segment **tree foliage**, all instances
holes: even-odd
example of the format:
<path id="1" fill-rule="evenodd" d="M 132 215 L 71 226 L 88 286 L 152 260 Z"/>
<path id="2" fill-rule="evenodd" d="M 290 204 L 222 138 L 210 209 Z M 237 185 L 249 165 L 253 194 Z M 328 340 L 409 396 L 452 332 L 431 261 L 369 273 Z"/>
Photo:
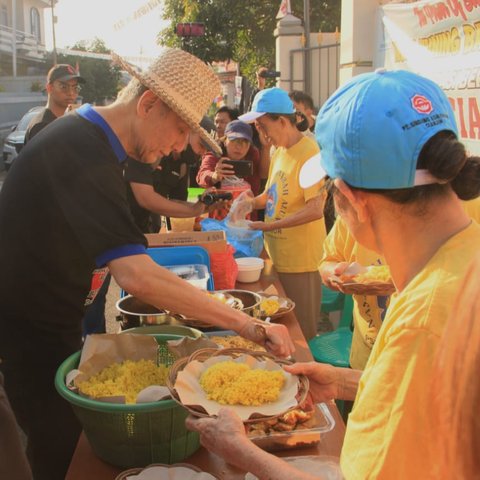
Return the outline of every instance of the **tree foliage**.
<path id="1" fill-rule="evenodd" d="M 81 94 L 84 102 L 101 104 L 107 98 L 115 98 L 119 88 L 119 82 L 121 75 L 119 67 L 112 65 L 110 61 L 100 59 L 71 55 L 64 55 L 60 54 L 57 59 L 57 63 L 67 63 L 75 67 L 78 61 L 79 70 L 81 75 L 86 81 L 82 86 Z M 74 50 L 105 54 L 109 54 L 110 50 L 103 41 L 97 38 L 90 42 L 80 42 L 68 48 Z"/>
<path id="2" fill-rule="evenodd" d="M 273 34 L 277 23 L 276 17 L 280 4 L 280 0 L 250 0 L 246 2 L 235 0 L 164 0 L 164 19 L 170 20 L 170 26 L 159 33 L 158 42 L 163 45 L 181 47 L 208 62 L 226 60 L 230 59 L 239 63 L 243 74 L 252 79 L 258 66 L 263 65 L 273 69 L 275 62 L 275 39 Z M 310 31 L 333 31 L 340 26 L 340 12 L 341 0 L 310 1 Z M 175 25 L 185 22 L 201 22 L 205 24 L 206 34 L 202 37 L 183 39 L 175 34 Z M 291 0 L 292 13 L 303 20 L 303 0 Z"/>

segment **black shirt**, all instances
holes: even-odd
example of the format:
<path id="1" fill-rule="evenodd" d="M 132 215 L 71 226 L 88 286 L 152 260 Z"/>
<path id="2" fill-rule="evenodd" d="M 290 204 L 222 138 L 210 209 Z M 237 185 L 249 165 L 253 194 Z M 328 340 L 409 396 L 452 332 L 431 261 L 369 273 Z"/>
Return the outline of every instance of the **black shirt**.
<path id="1" fill-rule="evenodd" d="M 25 135 L 24 144 L 31 140 L 34 136 L 46 126 L 50 123 L 57 119 L 51 110 L 45 107 L 43 110 L 39 111 L 39 113 L 33 117 L 28 126 Z"/>
<path id="2" fill-rule="evenodd" d="M 125 179 L 127 183 L 127 196 L 133 216 L 138 227 L 144 232 L 150 232 L 151 218 L 151 212 L 138 204 L 131 188 L 130 182 L 153 186 L 155 192 L 166 198 L 186 201 L 188 197 L 189 175 L 189 169 L 196 162 L 197 158 L 189 145 L 186 150 L 180 154 L 177 158 L 172 154 L 162 158 L 158 163 L 153 165 L 142 163 L 133 159 L 128 159 L 125 166 Z"/>
<path id="3" fill-rule="evenodd" d="M 42 338 L 76 342 L 81 339 L 81 320 L 83 316 L 85 299 L 90 290 L 93 271 L 115 258 L 145 252 L 146 240 L 134 223 L 129 209 L 118 151 L 123 148 L 115 135 L 79 115 L 80 111 L 87 112 L 90 107 L 86 105 L 73 114 L 62 117 L 40 132 L 23 149 L 9 173 L 0 194 L 0 358 L 3 349 L 20 348 L 9 344 L 21 334 L 35 340 L 35 345 L 41 348 Z"/>

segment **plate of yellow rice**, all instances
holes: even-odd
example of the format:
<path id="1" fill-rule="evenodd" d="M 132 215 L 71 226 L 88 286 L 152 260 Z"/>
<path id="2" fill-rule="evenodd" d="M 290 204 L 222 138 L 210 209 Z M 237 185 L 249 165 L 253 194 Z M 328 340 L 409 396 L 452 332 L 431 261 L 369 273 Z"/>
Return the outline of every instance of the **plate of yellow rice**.
<path id="1" fill-rule="evenodd" d="M 244 421 L 260 417 L 273 417 L 284 413 L 290 409 L 298 406 L 299 377 L 285 372 L 280 364 L 264 352 L 253 352 L 231 355 L 232 349 L 221 351 L 213 350 L 213 355 L 203 361 L 194 359 L 189 361 L 182 359 L 176 362 L 184 363 L 184 369 L 179 369 L 173 383 L 170 375 L 167 382 L 173 397 L 194 414 L 198 413 L 202 416 L 216 416 L 222 407 L 232 408 L 240 417 Z"/>
<path id="2" fill-rule="evenodd" d="M 343 293 L 350 294 L 379 295 L 391 295 L 395 290 L 388 265 L 372 265 L 366 267 L 353 262 L 345 271 L 342 275 L 332 277 L 332 282 L 338 285 Z"/>
<path id="3" fill-rule="evenodd" d="M 271 319 L 279 318 L 284 315 L 292 311 L 295 307 L 295 303 L 290 299 L 286 297 L 280 297 L 276 295 L 261 293 L 262 299 L 260 305 L 260 318 L 264 319 L 268 317 Z"/>

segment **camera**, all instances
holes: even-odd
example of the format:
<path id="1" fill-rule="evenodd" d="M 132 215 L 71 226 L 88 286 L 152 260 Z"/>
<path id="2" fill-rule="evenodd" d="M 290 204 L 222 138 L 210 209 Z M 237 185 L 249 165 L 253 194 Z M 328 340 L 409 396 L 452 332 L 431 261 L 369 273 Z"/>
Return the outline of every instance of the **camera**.
<path id="1" fill-rule="evenodd" d="M 209 206 L 221 200 L 230 200 L 233 198 L 232 193 L 228 192 L 222 193 L 211 192 L 209 193 L 203 194 L 198 196 L 199 201 L 203 202 L 205 205 Z"/>
<path id="2" fill-rule="evenodd" d="M 268 71 L 263 71 L 259 73 L 259 76 L 265 78 L 275 78 L 280 77 L 281 73 L 280 71 L 266 70 Z"/>

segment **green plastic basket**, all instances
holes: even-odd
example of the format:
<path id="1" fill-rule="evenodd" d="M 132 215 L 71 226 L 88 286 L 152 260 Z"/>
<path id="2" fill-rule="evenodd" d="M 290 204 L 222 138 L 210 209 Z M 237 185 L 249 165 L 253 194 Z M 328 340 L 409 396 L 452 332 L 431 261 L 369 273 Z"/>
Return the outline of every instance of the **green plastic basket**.
<path id="1" fill-rule="evenodd" d="M 153 463 L 162 463 L 171 464 L 180 462 L 195 452 L 200 446 L 198 433 L 188 431 L 184 425 L 188 412 L 171 399 L 141 404 L 116 404 L 98 401 L 80 396 L 66 387 L 65 380 L 67 373 L 78 367 L 81 352 L 77 352 L 66 359 L 58 368 L 55 378 L 55 386 L 60 395 L 69 402 L 80 421 L 94 452 L 103 460 L 113 465 L 124 468 L 143 467 Z M 178 335 L 157 334 L 155 338 L 159 344 L 158 362 L 169 365 L 176 361 L 167 348 L 167 340 L 175 340 L 182 337 Z"/>

